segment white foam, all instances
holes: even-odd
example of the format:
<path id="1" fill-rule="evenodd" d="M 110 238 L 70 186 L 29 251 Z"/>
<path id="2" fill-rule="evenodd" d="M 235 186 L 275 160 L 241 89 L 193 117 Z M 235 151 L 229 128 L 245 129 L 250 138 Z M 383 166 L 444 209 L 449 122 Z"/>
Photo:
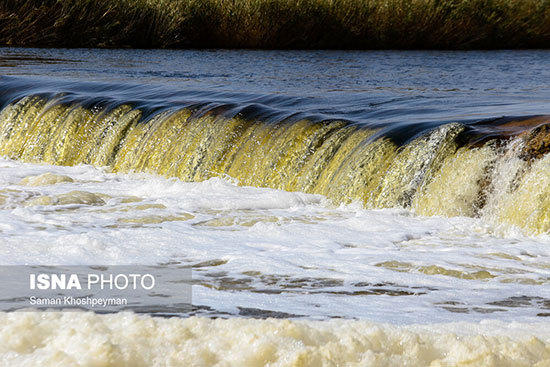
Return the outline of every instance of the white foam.
<path id="1" fill-rule="evenodd" d="M 335 320 L 327 322 L 277 320 L 215 319 L 195 318 L 179 319 L 161 319 L 127 313 L 108 315 L 98 315 L 91 313 L 68 312 L 64 313 L 0 313 L 0 364 L 7 366 L 149 366 L 369 366 L 457 366 L 542 367 L 550 364 L 550 341 L 545 324 L 537 327 L 530 325 L 494 323 L 472 324 L 455 324 L 423 326 L 397 326 L 361 321 L 349 321 Z"/>
<path id="2" fill-rule="evenodd" d="M 493 319 L 535 322 L 547 313 L 550 300 L 550 239 L 547 235 L 528 237 L 510 228 L 500 229 L 478 219 L 466 218 L 420 217 L 407 210 L 365 210 L 358 204 L 333 208 L 323 197 L 262 188 L 240 187 L 221 179 L 190 183 L 143 174 L 122 175 L 87 166 L 65 167 L 38 165 L 2 160 L 0 164 L 0 195 L 6 199 L 0 208 L 0 263 L 5 264 L 153 264 L 172 262 L 195 265 L 209 263 L 194 268 L 193 304 L 209 307 L 218 313 L 245 314 L 247 309 L 286 313 L 311 318 L 354 317 L 403 324 Z M 26 204 L 39 197 L 58 197 L 74 191 L 91 193 L 103 201 L 42 205 Z M 25 178 L 46 173 L 70 177 L 59 182 L 29 187 L 20 182 Z"/>

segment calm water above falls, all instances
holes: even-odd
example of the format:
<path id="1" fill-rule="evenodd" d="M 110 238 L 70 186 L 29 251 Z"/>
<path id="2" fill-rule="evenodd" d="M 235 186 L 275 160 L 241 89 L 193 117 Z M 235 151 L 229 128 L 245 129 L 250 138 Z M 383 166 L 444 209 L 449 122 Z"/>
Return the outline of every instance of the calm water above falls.
<path id="1" fill-rule="evenodd" d="M 439 52 L 393 51 L 358 52 L 350 51 L 265 51 L 216 50 L 208 51 L 142 50 L 113 50 L 15 49 L 5 48 L 0 51 L 0 74 L 53 80 L 45 90 L 73 91 L 87 96 L 95 94 L 125 100 L 143 99 L 150 104 L 179 103 L 218 104 L 234 104 L 242 108 L 252 103 L 289 114 L 300 113 L 335 118 L 343 118 L 366 124 L 395 123 L 403 124 L 429 122 L 470 121 L 507 116 L 547 114 L 550 97 L 550 71 L 548 67 L 549 51 Z M 113 86 L 91 86 L 87 88 L 77 85 L 55 87 L 55 81 L 93 81 L 116 84 Z M 126 83 L 139 84 L 130 88 Z"/>
<path id="2" fill-rule="evenodd" d="M 78 264 L 177 263 L 194 265 L 194 313 L 200 315 L 296 318 L 301 319 L 357 318 L 401 324 L 462 321 L 475 322 L 486 319 L 543 324 L 550 314 L 550 176 L 546 126 L 550 112 L 550 51 L 449 52 L 384 52 L 61 50 L 2 49 L 0 53 L 0 185 L 0 259 L 3 264 Z M 347 327 L 326 323 L 327 333 L 345 341 Z M 532 324 L 526 324 L 519 335 L 544 335 Z M 472 334 L 480 333 L 479 324 L 462 324 Z M 280 331 L 282 325 L 268 324 Z"/>

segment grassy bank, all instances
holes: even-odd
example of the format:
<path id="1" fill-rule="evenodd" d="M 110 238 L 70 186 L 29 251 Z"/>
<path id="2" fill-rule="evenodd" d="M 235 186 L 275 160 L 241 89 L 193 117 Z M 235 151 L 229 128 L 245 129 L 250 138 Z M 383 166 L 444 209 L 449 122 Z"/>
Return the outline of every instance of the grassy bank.
<path id="1" fill-rule="evenodd" d="M 473 49 L 512 48 L 550 48 L 550 0 L 172 0 L 1 0 L 0 5 L 0 45 L 51 47 L 130 47 L 153 48 L 223 47 L 256 48 L 344 48 L 367 49 L 393 48 L 406 49 Z"/>

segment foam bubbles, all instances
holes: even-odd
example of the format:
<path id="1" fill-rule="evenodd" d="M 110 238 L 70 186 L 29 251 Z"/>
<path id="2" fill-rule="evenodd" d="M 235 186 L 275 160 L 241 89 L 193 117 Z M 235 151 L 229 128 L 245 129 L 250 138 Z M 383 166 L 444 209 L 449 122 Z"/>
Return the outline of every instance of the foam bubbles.
<path id="1" fill-rule="evenodd" d="M 495 319 L 535 322 L 548 313 L 550 274 L 550 239 L 544 235 L 529 238 L 512 227 L 499 227 L 479 219 L 460 217 L 448 218 L 419 216 L 405 209 L 367 210 L 359 203 L 336 207 L 320 195 L 242 186 L 219 178 L 193 183 L 144 174 L 116 174 L 88 166 L 63 167 L 1 160 L 0 193 L 3 200 L 0 210 L 0 261 L 4 264 L 159 264 L 168 262 L 192 265 L 195 282 L 193 298 L 201 313 L 212 315 L 241 315 L 319 318 L 363 318 L 401 324 Z M 61 177 L 70 177 L 59 184 L 32 186 L 20 184 L 25 177 Z"/>
<path id="2" fill-rule="evenodd" d="M 76 312 L 53 313 L 0 313 L 0 364 L 14 366 L 49 366 L 72 365 L 97 366 L 232 366 L 392 366 L 485 366 L 542 367 L 550 364 L 550 340 L 544 328 L 547 324 L 540 325 L 525 335 L 525 325 L 487 324 L 461 324 L 403 327 L 360 321 L 340 321 L 320 322 L 306 321 L 235 319 L 176 318 L 164 319 L 125 313 L 106 315 Z"/>

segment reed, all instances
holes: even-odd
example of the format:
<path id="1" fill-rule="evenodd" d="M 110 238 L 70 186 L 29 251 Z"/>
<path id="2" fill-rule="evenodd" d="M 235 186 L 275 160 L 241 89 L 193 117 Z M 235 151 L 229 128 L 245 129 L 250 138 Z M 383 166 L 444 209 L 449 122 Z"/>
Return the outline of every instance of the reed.
<path id="1" fill-rule="evenodd" d="M 550 48 L 550 0 L 171 0 L 1 0 L 0 5 L 0 45 L 47 47 L 122 47 L 145 48 L 207 48 L 212 47 L 245 48 L 408 49 L 483 49 L 506 48 Z"/>

